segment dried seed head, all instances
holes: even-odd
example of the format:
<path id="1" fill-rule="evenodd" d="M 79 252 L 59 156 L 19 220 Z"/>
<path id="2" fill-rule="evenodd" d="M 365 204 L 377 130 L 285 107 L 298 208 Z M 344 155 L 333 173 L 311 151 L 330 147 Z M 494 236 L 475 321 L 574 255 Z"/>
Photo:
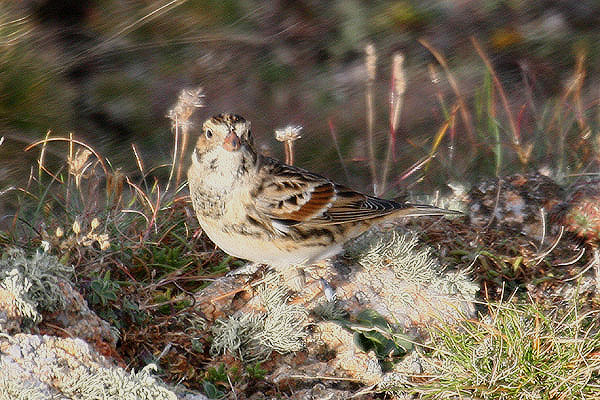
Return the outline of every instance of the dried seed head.
<path id="1" fill-rule="evenodd" d="M 92 153 L 89 149 L 78 149 L 73 157 L 69 157 L 67 161 L 69 168 L 69 173 L 75 177 L 77 187 L 79 187 L 81 179 L 85 171 L 91 164 L 91 163 L 86 162 Z"/>
<path id="2" fill-rule="evenodd" d="M 97 237 L 98 244 L 99 243 L 101 251 L 102 250 L 107 250 L 110 246 L 110 242 L 107 234 L 102 234 Z"/>
<path id="3" fill-rule="evenodd" d="M 275 136 L 278 141 L 283 142 L 290 141 L 294 141 L 301 138 L 300 131 L 303 129 L 302 126 L 295 126 L 289 125 L 285 127 L 275 130 Z"/>
<path id="4" fill-rule="evenodd" d="M 404 55 L 401 53 L 395 53 L 393 59 L 393 85 L 394 95 L 398 95 L 400 96 L 405 93 L 406 85 L 406 78 L 404 69 L 403 65 L 404 61 Z"/>
<path id="5" fill-rule="evenodd" d="M 123 191 L 125 176 L 118 168 L 113 174 L 109 172 L 106 176 L 106 190 L 108 198 L 112 198 L 115 203 L 120 203 Z"/>
<path id="6" fill-rule="evenodd" d="M 97 228 L 100 224 L 99 220 L 96 218 L 94 218 L 91 222 L 91 229 L 92 231 Z"/>
<path id="7" fill-rule="evenodd" d="M 167 117 L 172 120 L 173 126 L 174 128 L 188 124 L 188 120 L 193 113 L 195 109 L 204 106 L 203 98 L 205 97 L 202 86 L 194 89 L 189 88 L 183 89 L 180 93 L 176 104 L 168 111 Z"/>
<path id="8" fill-rule="evenodd" d="M 377 57 L 374 44 L 370 43 L 365 48 L 366 58 L 365 63 L 366 61 L 367 76 L 368 80 L 373 81 L 376 77 L 376 71 Z"/>
<path id="9" fill-rule="evenodd" d="M 73 232 L 77 235 L 81 232 L 81 228 L 80 223 L 76 220 L 73 224 L 72 228 Z"/>

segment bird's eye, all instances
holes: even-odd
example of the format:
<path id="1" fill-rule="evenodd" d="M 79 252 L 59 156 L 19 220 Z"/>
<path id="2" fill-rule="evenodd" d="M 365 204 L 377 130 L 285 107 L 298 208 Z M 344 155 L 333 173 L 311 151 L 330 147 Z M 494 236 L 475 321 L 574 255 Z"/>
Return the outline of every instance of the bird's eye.
<path id="1" fill-rule="evenodd" d="M 211 138 L 213 135 L 212 131 L 210 130 L 206 130 L 205 134 L 207 138 Z"/>

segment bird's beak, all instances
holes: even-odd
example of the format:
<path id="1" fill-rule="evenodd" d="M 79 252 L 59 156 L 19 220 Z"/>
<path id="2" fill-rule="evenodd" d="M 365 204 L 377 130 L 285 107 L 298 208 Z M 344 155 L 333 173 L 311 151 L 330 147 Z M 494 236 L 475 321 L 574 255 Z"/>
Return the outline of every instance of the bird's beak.
<path id="1" fill-rule="evenodd" d="M 239 150 L 241 146 L 241 141 L 234 131 L 231 131 L 226 137 L 224 140 L 223 146 L 227 151 L 231 152 Z"/>

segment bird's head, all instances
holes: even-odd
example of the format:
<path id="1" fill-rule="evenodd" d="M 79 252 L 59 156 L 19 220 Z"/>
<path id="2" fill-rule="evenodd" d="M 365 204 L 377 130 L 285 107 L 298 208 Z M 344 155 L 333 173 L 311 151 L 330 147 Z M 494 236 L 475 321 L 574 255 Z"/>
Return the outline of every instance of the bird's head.
<path id="1" fill-rule="evenodd" d="M 222 148 L 228 152 L 235 152 L 240 150 L 245 141 L 252 145 L 252 138 L 250 130 L 250 122 L 245 120 L 243 117 L 233 114 L 222 113 L 214 116 L 206 120 L 203 125 L 201 133 L 196 144 L 196 152 L 201 155 L 216 149 Z"/>

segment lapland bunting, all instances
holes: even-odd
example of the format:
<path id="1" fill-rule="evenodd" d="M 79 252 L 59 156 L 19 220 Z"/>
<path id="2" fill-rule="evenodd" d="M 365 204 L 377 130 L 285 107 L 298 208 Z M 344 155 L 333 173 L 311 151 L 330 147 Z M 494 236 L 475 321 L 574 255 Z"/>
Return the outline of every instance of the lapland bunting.
<path id="1" fill-rule="evenodd" d="M 192 154 L 192 162 L 188 172 L 188 182 L 192 203 L 202 228 L 211 240 L 228 254 L 257 263 L 269 264 L 278 270 L 284 270 L 292 266 L 304 266 L 328 258 L 341 251 L 344 243 L 364 232 L 375 223 L 400 217 L 454 214 L 460 213 L 427 205 L 403 203 L 382 199 L 360 193 L 307 170 L 289 165 L 257 153 L 254 149 L 249 120 L 233 114 L 219 114 L 205 121 Z"/>

